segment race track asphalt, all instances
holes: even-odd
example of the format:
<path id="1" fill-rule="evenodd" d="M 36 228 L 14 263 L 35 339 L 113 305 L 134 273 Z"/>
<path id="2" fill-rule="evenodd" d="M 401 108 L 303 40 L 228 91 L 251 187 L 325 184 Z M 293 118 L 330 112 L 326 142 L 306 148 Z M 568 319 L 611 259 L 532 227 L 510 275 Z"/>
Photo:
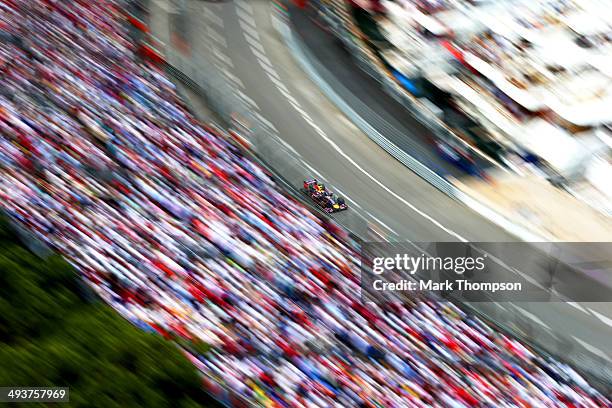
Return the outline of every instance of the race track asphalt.
<path id="1" fill-rule="evenodd" d="M 344 195 L 351 209 L 334 217 L 351 228 L 357 228 L 365 218 L 381 240 L 424 242 L 460 240 L 498 242 L 516 242 L 514 237 L 463 205 L 453 200 L 407 169 L 374 143 L 343 115 L 322 93 L 298 65 L 273 26 L 271 2 L 263 0 L 218 2 L 194 0 L 175 0 L 170 6 L 167 0 L 152 0 L 152 16 L 163 20 L 165 12 L 172 14 L 184 9 L 186 17 L 180 20 L 190 44 L 191 54 L 196 64 L 204 59 L 215 60 L 214 65 L 230 79 L 223 85 L 253 111 L 287 146 L 277 149 L 270 145 L 263 155 L 268 155 L 284 176 L 297 186 L 305 178 L 311 176 L 320 177 L 332 190 Z M 599 374 L 607 372 L 612 385 L 612 313 L 608 303 L 509 303 L 481 304 L 479 308 L 553 354 L 562 356 L 584 370 Z M 317 44 L 310 44 L 314 48 L 325 48 L 328 55 L 338 44 L 328 36 L 317 36 Z M 361 72 L 342 70 L 342 81 L 366 81 Z M 547 278 L 547 271 L 535 267 L 526 274 L 539 282 Z M 400 125 L 406 126 L 405 134 L 421 134 L 422 128 L 409 129 L 413 120 L 402 119 Z M 388 101 L 377 100 L 377 104 L 384 106 Z M 167 42 L 170 36 L 159 34 Z M 190 93 L 190 99 L 197 99 L 196 95 Z"/>

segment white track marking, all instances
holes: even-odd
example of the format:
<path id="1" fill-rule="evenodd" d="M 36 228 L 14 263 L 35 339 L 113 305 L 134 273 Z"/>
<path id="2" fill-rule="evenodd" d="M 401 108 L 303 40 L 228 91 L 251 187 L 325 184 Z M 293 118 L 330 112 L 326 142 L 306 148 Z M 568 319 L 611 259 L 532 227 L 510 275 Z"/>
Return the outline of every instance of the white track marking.
<path id="1" fill-rule="evenodd" d="M 383 239 L 383 241 L 387 241 L 389 239 L 380 232 L 373 228 L 370 228 L 370 232 L 371 231 Z"/>
<path id="2" fill-rule="evenodd" d="M 574 308 L 584 313 L 589 313 L 586 309 L 579 304 L 575 302 L 573 302 L 567 301 L 569 302 L 565 302 L 565 303 Z"/>
<path id="3" fill-rule="evenodd" d="M 239 18 L 240 19 L 254 28 L 256 24 L 252 14 L 248 13 L 249 12 L 244 11 L 244 9 L 237 7 L 236 12 Z"/>
<path id="4" fill-rule="evenodd" d="M 278 74 L 274 68 L 269 66 L 264 66 L 262 67 L 266 73 L 271 78 L 275 78 L 276 80 L 280 80 L 280 78 Z"/>
<path id="5" fill-rule="evenodd" d="M 383 222 L 378 218 L 371 213 L 369 212 L 366 213 L 375 221 L 388 230 L 393 233 L 397 235 L 398 235 L 397 232 Z"/>
<path id="6" fill-rule="evenodd" d="M 269 67 L 269 61 L 265 55 L 263 55 L 258 51 L 252 47 L 251 46 L 251 50 L 253 54 L 257 56 L 257 60 L 262 69 L 265 67 Z"/>
<path id="7" fill-rule="evenodd" d="M 612 327 L 612 319 L 608 318 L 608 317 L 601 314 L 597 312 L 592 309 L 589 309 L 590 313 L 592 314 L 600 320 L 607 325 Z"/>
<path id="8" fill-rule="evenodd" d="M 267 119 L 260 113 L 259 112 L 255 112 L 254 114 L 257 120 L 258 120 L 271 129 L 276 133 L 278 133 L 278 131 L 276 127 Z"/>
<path id="9" fill-rule="evenodd" d="M 227 48 L 227 42 L 224 37 L 215 30 L 210 26 L 208 26 L 206 30 L 209 37 L 210 38 L 214 41 L 221 45 L 225 48 Z"/>
<path id="10" fill-rule="evenodd" d="M 263 53 L 264 52 L 265 52 L 263 47 L 261 43 L 257 40 L 252 37 L 248 36 L 249 35 L 244 35 L 244 36 L 246 40 L 252 48 L 254 48 Z"/>
<path id="11" fill-rule="evenodd" d="M 347 154 L 332 140 L 325 133 L 320 127 L 312 122 L 307 120 L 307 121 L 319 135 L 326 142 L 341 156 L 351 164 L 359 171 L 381 188 L 415 212 L 432 223 L 434 225 L 448 234 L 463 242 L 468 242 L 468 240 L 459 234 L 446 227 L 438 221 L 403 198 L 377 179 L 364 169 Z"/>
<path id="12" fill-rule="evenodd" d="M 204 11 L 205 17 L 209 22 L 222 28 L 224 28 L 224 22 L 222 18 L 209 8 L 205 8 Z"/>
<path id="13" fill-rule="evenodd" d="M 253 12 L 253 9 L 251 5 L 249 2 L 242 0 L 235 0 L 235 2 L 236 6 L 237 6 L 246 12 L 250 14 L 254 13 Z"/>
<path id="14" fill-rule="evenodd" d="M 293 97 L 287 87 L 279 80 L 271 76 L 271 80 L 279 90 L 288 99 L 292 105 L 300 106 L 299 102 Z M 304 109 L 300 109 L 300 113 L 304 112 L 305 115 L 306 113 L 302 110 Z"/>
<path id="15" fill-rule="evenodd" d="M 227 66 L 225 66 L 218 61 L 214 61 L 214 66 L 225 75 L 228 79 L 232 77 L 232 74 Z"/>
<path id="16" fill-rule="evenodd" d="M 246 23 L 242 20 L 239 20 L 239 24 L 243 30 L 244 33 L 249 35 L 255 39 L 260 40 L 260 38 L 259 34 L 255 28 Z"/>
<path id="17" fill-rule="evenodd" d="M 538 317 L 530 312 L 522 308 L 513 304 L 514 308 L 516 309 L 522 314 L 539 325 L 544 327 L 552 331 L 552 329 L 544 322 Z"/>
<path id="18" fill-rule="evenodd" d="M 272 67 L 272 63 L 271 62 L 265 53 L 263 53 L 252 47 L 251 46 L 251 50 L 253 53 L 257 58 L 260 64 L 265 65 Z"/>
<path id="19" fill-rule="evenodd" d="M 226 78 L 239 87 L 244 89 L 244 85 L 240 78 L 235 75 L 227 70 L 224 70 L 223 73 L 225 74 Z"/>
<path id="20" fill-rule="evenodd" d="M 299 154 L 295 149 L 295 148 L 280 138 L 278 138 L 278 139 L 285 148 L 296 155 L 297 156 L 299 156 Z"/>
<path id="21" fill-rule="evenodd" d="M 220 60 L 225 64 L 231 68 L 235 68 L 232 61 L 230 57 L 228 56 L 217 47 L 213 46 L 212 49 L 213 54 Z"/>
<path id="22" fill-rule="evenodd" d="M 288 89 L 283 82 L 276 78 L 274 78 L 273 82 L 278 88 L 284 91 L 290 95 L 288 98 L 289 100 L 298 105 L 300 105 L 299 104 L 296 99 L 292 96 L 291 95 Z"/>
<path id="23" fill-rule="evenodd" d="M 169 2 L 165 0 L 164 1 L 158 0 L 153 0 L 153 4 L 160 8 L 164 11 L 169 14 L 176 13 L 176 7 L 172 4 Z"/>
<path id="24" fill-rule="evenodd" d="M 302 160 L 302 164 L 309 170 L 310 170 L 313 175 L 317 176 L 322 179 L 324 179 L 324 177 L 314 168 L 306 162 Z"/>
<path id="25" fill-rule="evenodd" d="M 280 92 L 287 98 L 289 98 L 291 96 L 289 92 L 288 91 L 277 87 L 277 88 L 279 91 Z M 271 75 L 270 78 L 272 78 Z"/>
<path id="26" fill-rule="evenodd" d="M 256 102 L 242 91 L 237 89 L 235 91 L 239 98 L 245 102 L 250 106 L 255 108 L 255 109 L 259 110 L 259 108 Z"/>
<path id="27" fill-rule="evenodd" d="M 306 121 L 310 124 L 314 124 L 314 122 L 308 113 L 306 112 L 303 116 Z"/>
<path id="28" fill-rule="evenodd" d="M 587 350 L 596 355 L 606 360 L 610 359 L 610 356 L 609 356 L 604 352 L 598 348 L 582 340 L 575 336 L 571 337 L 578 342 L 580 344 Z"/>
<path id="29" fill-rule="evenodd" d="M 305 112 L 303 109 L 295 99 L 290 99 L 288 98 L 290 103 L 300 114 L 304 114 Z"/>

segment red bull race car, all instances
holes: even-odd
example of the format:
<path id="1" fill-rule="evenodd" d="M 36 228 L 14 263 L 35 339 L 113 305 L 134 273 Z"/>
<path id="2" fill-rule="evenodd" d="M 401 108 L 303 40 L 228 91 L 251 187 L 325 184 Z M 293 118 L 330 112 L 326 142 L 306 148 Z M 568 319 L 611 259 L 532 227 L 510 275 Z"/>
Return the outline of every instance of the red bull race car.
<path id="1" fill-rule="evenodd" d="M 309 196 L 311 200 L 326 212 L 331 213 L 342 211 L 347 209 L 348 207 L 343 198 L 335 196 L 332 192 L 326 189 L 324 185 L 315 179 L 310 179 L 308 180 L 304 180 L 303 185 L 303 192 Z"/>

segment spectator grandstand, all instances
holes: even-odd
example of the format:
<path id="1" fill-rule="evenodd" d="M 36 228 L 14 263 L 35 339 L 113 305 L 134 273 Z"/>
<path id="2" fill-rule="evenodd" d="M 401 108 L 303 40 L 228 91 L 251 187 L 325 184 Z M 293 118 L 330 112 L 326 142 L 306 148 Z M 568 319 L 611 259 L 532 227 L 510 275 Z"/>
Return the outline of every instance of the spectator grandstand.
<path id="1" fill-rule="evenodd" d="M 611 406 L 609 401 L 567 365 L 541 356 L 451 304 L 421 299 L 405 303 L 362 304 L 359 293 L 358 255 L 354 243 L 332 232 L 303 206 L 283 193 L 265 172 L 231 141 L 198 123 L 182 103 L 173 85 L 156 65 L 138 61 L 122 23 L 121 2 L 3 0 L 0 20 L 8 40 L 0 43 L 0 202 L 8 214 L 65 255 L 104 300 L 137 326 L 170 337 L 199 338 L 212 346 L 210 350 L 193 358 L 205 374 L 253 402 L 266 406 L 505 407 L 541 406 L 596 407 Z"/>

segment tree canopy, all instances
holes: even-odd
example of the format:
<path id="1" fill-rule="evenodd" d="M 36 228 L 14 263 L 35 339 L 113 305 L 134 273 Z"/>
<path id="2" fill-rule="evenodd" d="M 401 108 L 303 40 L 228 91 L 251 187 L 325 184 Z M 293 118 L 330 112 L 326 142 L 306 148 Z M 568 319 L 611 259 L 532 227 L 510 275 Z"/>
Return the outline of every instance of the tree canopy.
<path id="1" fill-rule="evenodd" d="M 70 405 L 107 408 L 130 406 L 164 407 L 219 406 L 203 391 L 198 371 L 172 343 L 155 334 L 143 332 L 128 322 L 100 300 L 89 301 L 82 294 L 83 289 L 75 270 L 58 255 L 53 255 L 44 260 L 35 256 L 18 243 L 17 237 L 8 227 L 5 219 L 0 219 L 0 386 L 62 386 L 70 388 Z"/>

